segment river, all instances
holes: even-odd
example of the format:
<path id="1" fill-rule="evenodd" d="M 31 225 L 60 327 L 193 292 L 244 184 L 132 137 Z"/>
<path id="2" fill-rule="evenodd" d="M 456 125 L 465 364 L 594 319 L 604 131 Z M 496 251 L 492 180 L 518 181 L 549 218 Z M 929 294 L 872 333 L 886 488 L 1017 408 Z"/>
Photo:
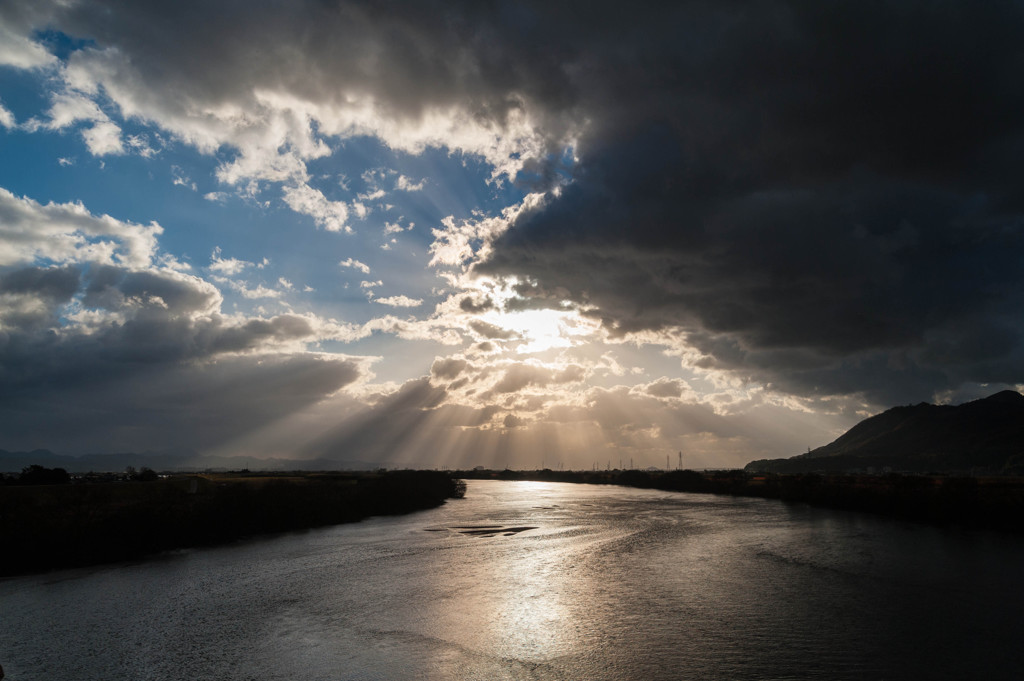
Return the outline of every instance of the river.
<path id="1" fill-rule="evenodd" d="M 1024 666 L 1024 590 L 1024 538 L 925 526 L 882 518 L 762 500 L 573 484 L 469 481 L 467 496 L 434 510 L 199 550 L 176 552 L 142 562 L 0 580 L 0 660 L 9 681 L 273 680 L 552 679 L 1018 679 Z"/>

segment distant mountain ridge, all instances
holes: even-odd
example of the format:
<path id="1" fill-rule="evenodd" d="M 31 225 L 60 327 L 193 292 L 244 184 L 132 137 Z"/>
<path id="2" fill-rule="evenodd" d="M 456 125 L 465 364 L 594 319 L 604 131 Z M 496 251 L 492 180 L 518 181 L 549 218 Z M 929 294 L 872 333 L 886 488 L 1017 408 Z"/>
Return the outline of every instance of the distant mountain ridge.
<path id="1" fill-rule="evenodd" d="M 192 452 L 182 453 L 134 453 L 88 454 L 80 456 L 62 455 L 42 448 L 26 452 L 14 452 L 0 449 L 0 472 L 19 472 L 32 464 L 52 468 L 59 467 L 73 473 L 98 472 L 122 472 L 129 466 L 139 469 L 146 467 L 159 471 L 247 470 L 259 471 L 304 470 L 310 471 L 327 470 L 374 470 L 381 467 L 395 467 L 386 463 L 321 458 L 300 460 L 279 458 L 204 456 Z"/>
<path id="2" fill-rule="evenodd" d="M 833 442 L 804 454 L 784 459 L 767 459 L 750 462 L 744 469 L 750 472 L 800 473 L 805 472 L 845 472 L 870 469 L 920 473 L 1024 474 L 1024 396 L 1008 389 L 983 399 L 955 406 L 921 403 L 916 405 L 896 407 L 862 421 Z"/>

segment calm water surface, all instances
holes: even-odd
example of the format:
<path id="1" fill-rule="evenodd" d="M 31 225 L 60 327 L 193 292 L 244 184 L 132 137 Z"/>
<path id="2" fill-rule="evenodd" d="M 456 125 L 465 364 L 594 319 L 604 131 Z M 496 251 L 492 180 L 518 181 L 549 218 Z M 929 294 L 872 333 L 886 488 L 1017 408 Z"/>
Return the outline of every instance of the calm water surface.
<path id="1" fill-rule="evenodd" d="M 0 660 L 9 681 L 161 680 L 651 679 L 1020 679 L 1024 665 L 1024 597 L 1021 586 L 1024 539 L 999 535 L 953 531 L 775 502 L 583 485 L 470 481 L 467 497 L 435 510 L 218 548 L 175 553 L 147 562 L 0 581 Z"/>

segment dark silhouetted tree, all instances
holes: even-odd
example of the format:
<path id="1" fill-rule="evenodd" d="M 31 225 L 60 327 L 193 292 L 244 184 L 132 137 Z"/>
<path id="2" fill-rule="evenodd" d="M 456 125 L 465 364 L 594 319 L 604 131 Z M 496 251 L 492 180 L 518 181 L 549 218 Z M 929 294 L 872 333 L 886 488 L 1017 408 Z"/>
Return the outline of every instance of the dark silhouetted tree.
<path id="1" fill-rule="evenodd" d="M 23 469 L 19 480 L 20 484 L 27 485 L 39 485 L 68 484 L 72 481 L 69 474 L 64 468 L 55 468 L 51 469 L 38 465 L 32 465 Z"/>

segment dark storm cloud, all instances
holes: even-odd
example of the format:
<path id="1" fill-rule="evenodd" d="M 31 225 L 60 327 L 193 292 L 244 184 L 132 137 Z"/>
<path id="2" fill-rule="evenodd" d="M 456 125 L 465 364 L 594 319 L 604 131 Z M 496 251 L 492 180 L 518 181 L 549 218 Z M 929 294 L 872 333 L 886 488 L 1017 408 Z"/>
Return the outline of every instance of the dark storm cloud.
<path id="1" fill-rule="evenodd" d="M 315 355 L 286 355 L 275 350 L 285 343 L 316 339 L 309 319 L 293 315 L 234 322 L 214 312 L 221 299 L 214 288 L 197 278 L 166 271 L 138 271 L 95 265 L 52 268 L 27 267 L 0 273 L 0 430 L 13 448 L 53 447 L 71 453 L 117 449 L 209 448 L 305 409 L 356 380 L 363 373 L 356 362 L 343 358 L 331 359 Z M 58 320 L 74 300 L 97 319 L 92 329 L 61 328 Z"/>
<path id="2" fill-rule="evenodd" d="M 55 311 L 58 306 L 68 303 L 79 287 L 80 269 L 74 266 L 47 268 L 29 267 L 0 274 L 0 338 L 11 329 L 44 329 L 56 323 Z"/>
<path id="3" fill-rule="evenodd" d="M 327 359 L 306 355 L 265 355 L 259 356 L 230 356 L 198 364 L 165 363 L 133 366 L 133 370 L 114 376 L 90 376 L 88 381 L 65 380 L 35 390 L 22 386 L 13 394 L 5 389 L 0 400 L 0 432 L 5 433 L 10 447 L 30 449 L 43 446 L 75 455 L 92 451 L 208 450 L 273 424 L 311 406 L 357 379 L 361 371 L 352 361 Z"/>
<path id="4" fill-rule="evenodd" d="M 494 307 L 494 303 L 489 297 L 485 297 L 482 301 L 477 302 L 471 297 L 468 296 L 461 299 L 459 306 L 461 310 L 474 314 L 484 312 Z"/>
<path id="5" fill-rule="evenodd" d="M 115 310 L 136 306 L 140 304 L 159 306 L 172 316 L 208 310 L 219 301 L 219 293 L 210 285 L 200 285 L 194 277 L 183 277 L 170 272 L 146 271 L 131 271 L 112 266 L 94 267 L 89 276 L 89 283 L 82 301 L 85 306 Z"/>
<path id="6" fill-rule="evenodd" d="M 240 325 L 229 324 L 223 317 L 177 318 L 164 315 L 161 310 L 142 310 L 125 321 L 106 324 L 90 333 L 56 333 L 50 328 L 28 323 L 19 328 L 6 325 L 0 334 L 0 403 L 10 404 L 26 394 L 43 395 L 49 389 L 78 388 L 112 382 L 157 367 L 169 367 L 210 360 L 226 353 L 249 351 L 267 351 L 283 341 L 315 339 L 306 319 L 284 315 L 267 320 L 251 320 Z"/>
<path id="7" fill-rule="evenodd" d="M 29 295 L 41 298 L 51 304 L 68 302 L 79 288 L 80 268 L 73 266 L 64 266 L 51 268 L 30 267 L 6 272 L 0 275 L 0 294 L 17 295 Z"/>
<path id="8" fill-rule="evenodd" d="M 468 364 L 465 360 L 449 358 L 435 360 L 431 368 L 431 374 L 441 379 L 454 380 L 466 368 Z"/>
<path id="9" fill-rule="evenodd" d="M 542 210 L 524 214 L 496 244 L 492 258 L 479 271 L 529 277 L 534 298 L 574 299 L 616 334 L 679 327 L 707 357 L 706 363 L 798 394 L 865 393 L 874 400 L 923 399 L 965 381 L 1023 382 L 1024 223 L 1019 156 L 1024 140 L 1024 24 L 1021 3 L 869 3 L 684 3 L 660 16 L 643 15 L 624 21 L 606 49 L 587 54 L 575 71 L 574 90 L 591 120 L 571 183 Z"/>
<path id="10" fill-rule="evenodd" d="M 570 57 L 558 46 L 566 44 L 564 29 L 575 17 L 573 12 L 559 10 L 560 18 L 527 6 L 448 2 L 395 2 L 365 3 L 301 0 L 285 5 L 275 2 L 240 2 L 91 0 L 86 2 L 16 3 L 7 13 L 31 15 L 36 28 L 50 26 L 95 43 L 70 61 L 95 58 L 99 50 L 111 49 L 128 58 L 132 72 L 117 74 L 120 87 L 146 89 L 142 106 L 155 106 L 172 117 L 192 115 L 197 108 L 253 102 L 254 91 L 287 93 L 304 102 L 342 105 L 355 99 L 371 99 L 383 115 L 406 121 L 416 121 L 426 110 L 456 104 L 467 109 L 475 119 L 499 127 L 534 102 L 546 102 L 546 108 L 532 107 L 535 117 L 571 106 L 572 83 L 563 70 Z M 121 69 L 111 52 L 104 68 Z M 551 131 L 559 127 L 558 115 L 545 124 Z"/>
<path id="11" fill-rule="evenodd" d="M 279 315 L 269 320 L 258 319 L 250 320 L 240 325 L 227 328 L 220 332 L 211 346 L 216 352 L 238 352 L 255 348 L 268 341 L 280 341 L 311 339 L 315 333 L 309 321 L 305 318 L 292 315 Z"/>
<path id="12" fill-rule="evenodd" d="M 686 384 L 677 379 L 672 379 L 662 378 L 646 387 L 645 392 L 649 395 L 656 397 L 671 398 L 680 398 Z"/>
<path id="13" fill-rule="evenodd" d="M 484 338 L 491 339 L 509 340 L 518 336 L 516 332 L 505 329 L 481 320 L 472 320 L 468 325 L 471 329 Z"/>
<path id="14" fill-rule="evenodd" d="M 522 426 L 526 423 L 524 419 L 520 418 L 515 415 L 510 413 L 505 416 L 503 420 L 503 425 L 507 428 L 514 428 Z"/>

